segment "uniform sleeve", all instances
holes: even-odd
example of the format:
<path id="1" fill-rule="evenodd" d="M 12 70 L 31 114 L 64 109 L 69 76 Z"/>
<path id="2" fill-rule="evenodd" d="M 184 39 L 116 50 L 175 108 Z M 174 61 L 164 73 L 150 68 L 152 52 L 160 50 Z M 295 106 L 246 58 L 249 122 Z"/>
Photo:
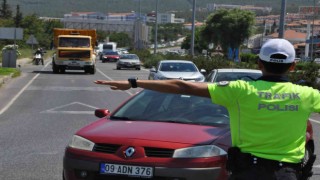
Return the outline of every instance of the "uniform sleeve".
<path id="1" fill-rule="evenodd" d="M 211 98 L 211 101 L 216 104 L 218 104 L 227 107 L 235 102 L 240 92 L 239 83 L 238 81 L 230 81 L 232 82 L 225 81 L 224 81 L 216 83 L 208 84 L 208 90 L 210 94 Z"/>
<path id="2" fill-rule="evenodd" d="M 319 114 L 320 110 L 320 94 L 319 90 L 313 90 L 312 94 L 313 98 L 313 112 L 318 112 Z"/>

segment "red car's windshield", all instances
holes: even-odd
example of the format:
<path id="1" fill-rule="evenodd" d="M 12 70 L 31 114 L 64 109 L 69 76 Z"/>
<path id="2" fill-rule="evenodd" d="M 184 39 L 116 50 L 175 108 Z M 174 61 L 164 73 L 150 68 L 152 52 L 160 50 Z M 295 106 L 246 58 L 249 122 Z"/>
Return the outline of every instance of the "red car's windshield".
<path id="1" fill-rule="evenodd" d="M 111 119 L 133 120 L 154 121 L 159 121 L 191 124 L 210 125 L 214 126 L 221 125 L 229 125 L 229 115 L 227 109 L 219 105 L 213 104 L 209 98 L 195 96 L 172 94 L 162 93 L 148 90 L 144 90 L 138 94 L 125 104 L 112 115 Z"/>

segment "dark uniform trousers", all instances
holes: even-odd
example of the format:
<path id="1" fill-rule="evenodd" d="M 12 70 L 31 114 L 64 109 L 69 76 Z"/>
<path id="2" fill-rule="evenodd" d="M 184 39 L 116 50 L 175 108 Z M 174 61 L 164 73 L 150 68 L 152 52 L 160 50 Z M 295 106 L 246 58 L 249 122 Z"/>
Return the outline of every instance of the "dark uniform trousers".
<path id="1" fill-rule="evenodd" d="M 300 179 L 300 175 L 299 171 L 291 167 L 284 167 L 276 169 L 274 169 L 257 165 L 248 168 L 241 171 L 232 173 L 229 178 L 229 180 L 298 180 Z"/>
<path id="2" fill-rule="evenodd" d="M 302 171 L 301 163 L 288 163 L 271 160 L 255 157 L 248 153 L 242 153 L 239 148 L 230 148 L 228 152 L 227 170 L 230 172 L 229 180 L 301 180 L 301 169 Z"/>

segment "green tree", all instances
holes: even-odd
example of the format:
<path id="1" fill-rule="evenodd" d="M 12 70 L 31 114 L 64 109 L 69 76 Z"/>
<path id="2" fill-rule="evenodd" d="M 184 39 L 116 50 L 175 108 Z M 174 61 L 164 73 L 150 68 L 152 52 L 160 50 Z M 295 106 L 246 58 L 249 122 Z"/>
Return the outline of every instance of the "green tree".
<path id="1" fill-rule="evenodd" d="M 98 42 L 104 42 L 105 41 L 107 36 L 108 36 L 108 33 L 104 31 L 98 30 L 97 31 L 97 38 Z"/>
<path id="2" fill-rule="evenodd" d="M 58 20 L 47 20 L 42 22 L 43 24 L 43 34 L 41 35 L 42 39 L 40 39 L 41 47 L 43 47 L 49 49 L 49 48 L 52 49 L 53 47 L 53 29 L 56 28 L 63 28 L 63 24 Z"/>
<path id="3" fill-rule="evenodd" d="M 237 9 L 225 10 L 227 9 L 222 9 L 214 13 L 209 16 L 206 22 L 206 24 L 202 31 L 202 35 L 203 39 L 213 43 L 217 45 L 221 45 L 221 46 L 225 54 L 229 48 L 239 48 L 242 43 L 247 39 L 248 39 L 253 32 L 254 31 L 255 17 L 254 13 L 250 11 L 243 10 Z"/>
<path id="4" fill-rule="evenodd" d="M 184 28 L 183 24 L 178 24 L 168 23 L 166 24 L 160 24 L 158 25 L 157 40 L 160 42 L 162 40 L 166 42 L 177 40 L 179 37 L 184 36 L 186 35 L 188 31 Z M 154 42 L 154 38 L 155 30 L 153 27 L 152 31 L 151 36 L 151 42 Z M 153 26 L 154 28 L 154 25 L 152 25 Z"/>
<path id="5" fill-rule="evenodd" d="M 8 19 L 12 18 L 12 12 L 9 5 L 8 4 L 6 0 L 3 0 L 3 3 L 1 5 L 0 14 L 0 18 Z"/>
<path id="6" fill-rule="evenodd" d="M 195 30 L 194 48 L 195 52 L 197 53 L 201 53 L 203 49 L 207 50 L 208 48 L 208 41 L 204 40 L 202 34 L 201 36 L 201 31 L 202 33 L 204 27 L 197 27 Z M 184 49 L 189 50 L 191 46 L 191 34 L 188 34 L 184 40 L 181 45 L 181 49 Z"/>
<path id="7" fill-rule="evenodd" d="M 24 30 L 24 37 L 25 41 L 31 36 L 29 35 L 34 35 L 37 40 L 39 44 L 37 45 L 40 47 L 47 47 L 51 44 L 49 43 L 48 45 L 48 36 L 45 35 L 44 22 L 43 20 L 39 19 L 37 15 L 36 14 L 32 14 L 25 17 L 23 19 L 21 23 L 21 28 L 25 29 Z M 50 37 L 50 41 L 52 38 L 53 37 Z"/>
<path id="8" fill-rule="evenodd" d="M 16 14 L 14 18 L 15 27 L 20 27 L 21 25 L 21 24 L 23 17 L 21 12 L 20 11 L 20 7 L 18 4 L 16 7 Z"/>
<path id="9" fill-rule="evenodd" d="M 117 46 L 120 47 L 129 47 L 133 44 L 131 44 L 132 40 L 130 39 L 129 35 L 123 32 L 119 32 L 121 33 L 113 33 L 109 35 L 109 40 L 112 42 L 117 42 Z"/>

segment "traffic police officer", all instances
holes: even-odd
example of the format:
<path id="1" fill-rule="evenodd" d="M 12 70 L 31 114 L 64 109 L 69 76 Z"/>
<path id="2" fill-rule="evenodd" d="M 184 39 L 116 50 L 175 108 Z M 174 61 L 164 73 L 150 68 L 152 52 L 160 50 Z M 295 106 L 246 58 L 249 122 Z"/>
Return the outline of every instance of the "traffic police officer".
<path id="1" fill-rule="evenodd" d="M 216 83 L 203 83 L 189 82 L 181 80 L 139 80 L 130 77 L 128 81 L 110 81 L 98 80 L 94 82 L 97 84 L 108 85 L 114 90 L 124 90 L 137 87 L 168 93 L 185 94 L 201 96 L 211 98 L 212 102 L 224 106 L 229 110 L 232 144 L 233 147 L 228 150 L 228 157 L 227 168 L 230 172 L 230 179 L 249 180 L 256 180 L 260 179 L 267 180 L 287 180 L 306 179 L 310 174 L 315 156 L 311 155 L 311 160 L 307 167 L 301 167 L 301 162 L 305 153 L 305 137 L 308 117 L 313 112 L 320 112 L 320 95 L 318 91 L 310 87 L 297 85 L 289 82 L 285 75 L 295 67 L 295 51 L 293 45 L 285 39 L 270 39 L 262 47 L 259 56 L 258 64 L 263 73 L 262 77 L 255 81 L 250 81 L 246 82 L 241 80 L 228 82 L 227 81 Z"/>

